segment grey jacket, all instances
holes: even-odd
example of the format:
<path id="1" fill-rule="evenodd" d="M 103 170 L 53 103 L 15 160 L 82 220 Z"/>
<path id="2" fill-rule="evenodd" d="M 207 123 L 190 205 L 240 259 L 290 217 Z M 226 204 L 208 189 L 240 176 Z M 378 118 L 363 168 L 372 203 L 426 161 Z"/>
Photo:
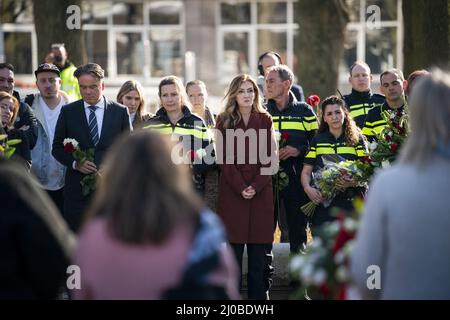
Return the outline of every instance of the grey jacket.
<path id="1" fill-rule="evenodd" d="M 48 182 L 49 174 L 47 165 L 52 152 L 52 143 L 54 142 L 49 140 L 49 134 L 47 131 L 47 126 L 41 104 L 39 102 L 40 93 L 36 93 L 31 107 L 37 120 L 38 136 L 35 147 L 31 150 L 32 166 L 31 170 L 38 179 L 40 183 L 44 185 Z M 59 185 L 63 186 L 66 167 L 58 162 L 57 163 L 59 172 L 58 176 L 60 180 Z M 65 100 L 66 104 L 71 102 L 70 97 L 64 92 L 60 91 L 63 99 Z"/>
<path id="2" fill-rule="evenodd" d="M 398 164 L 378 174 L 371 186 L 354 249 L 352 253 L 351 270 L 354 281 L 361 293 L 366 297 L 380 299 L 450 299 L 450 199 L 449 195 L 450 185 L 450 159 L 435 155 L 423 169 L 409 164 Z M 377 274 L 380 275 L 379 289 L 375 287 Z M 379 272 L 373 266 L 379 266 Z"/>

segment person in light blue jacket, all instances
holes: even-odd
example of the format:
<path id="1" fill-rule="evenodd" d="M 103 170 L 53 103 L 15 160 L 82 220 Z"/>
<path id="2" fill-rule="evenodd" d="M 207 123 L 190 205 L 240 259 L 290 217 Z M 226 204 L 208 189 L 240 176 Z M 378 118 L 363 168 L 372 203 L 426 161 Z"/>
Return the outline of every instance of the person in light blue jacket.
<path id="1" fill-rule="evenodd" d="M 70 97 L 64 92 L 60 90 L 61 84 L 59 69 L 54 64 L 45 63 L 40 65 L 35 72 L 36 78 L 36 82 L 39 92 L 27 98 L 35 115 L 38 125 L 38 137 L 35 147 L 31 150 L 32 166 L 31 170 L 37 178 L 41 185 L 47 192 L 53 200 L 62 213 L 64 203 L 63 192 L 65 171 L 65 167 L 54 158 L 51 153 L 56 123 L 62 106 L 71 102 Z"/>

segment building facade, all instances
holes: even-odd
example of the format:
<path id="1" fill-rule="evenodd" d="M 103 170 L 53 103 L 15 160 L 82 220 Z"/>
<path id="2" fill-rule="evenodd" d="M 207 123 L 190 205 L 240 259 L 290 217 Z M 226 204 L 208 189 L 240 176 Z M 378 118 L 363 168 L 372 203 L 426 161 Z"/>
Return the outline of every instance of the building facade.
<path id="1" fill-rule="evenodd" d="M 139 0 L 122 1 L 108 0 L 87 0 L 82 3 L 82 27 L 85 32 L 86 46 L 89 61 L 97 62 L 106 69 L 106 87 L 116 87 L 128 79 L 133 78 L 142 82 L 152 97 L 156 94 L 155 88 L 161 77 L 172 74 L 183 77 L 185 81 L 197 78 L 204 80 L 213 95 L 222 96 L 227 84 L 238 73 L 249 73 L 257 77 L 257 61 L 260 54 L 266 51 L 278 51 L 288 66 L 294 67 L 298 60 L 294 48 L 295 37 L 301 30 L 295 20 L 295 0 L 185 0 L 181 1 Z M 344 55 L 340 68 L 340 88 L 347 91 L 348 66 L 356 59 L 368 61 L 374 75 L 389 67 L 402 67 L 402 31 L 401 0 L 346 0 L 350 8 Z M 33 83 L 32 71 L 37 67 L 37 40 L 34 28 L 31 0 L 15 1 L 15 21 L 0 21 L 0 61 L 7 61 L 15 65 L 18 78 Z"/>

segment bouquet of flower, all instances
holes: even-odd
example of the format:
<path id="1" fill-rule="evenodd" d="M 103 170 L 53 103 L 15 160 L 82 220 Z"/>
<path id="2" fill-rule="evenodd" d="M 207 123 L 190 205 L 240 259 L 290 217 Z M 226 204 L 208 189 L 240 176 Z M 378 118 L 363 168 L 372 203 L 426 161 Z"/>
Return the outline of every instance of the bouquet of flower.
<path id="1" fill-rule="evenodd" d="M 18 144 L 22 142 L 20 139 L 15 139 L 7 140 L 8 136 L 5 134 L 1 135 L 0 136 L 0 158 L 4 158 L 9 159 L 14 153 L 16 149 L 13 146 Z"/>
<path id="2" fill-rule="evenodd" d="M 369 156 L 371 160 L 371 164 L 376 168 L 383 167 L 381 168 L 389 167 L 391 163 L 395 161 L 399 150 L 409 133 L 409 125 L 408 109 L 406 103 L 405 104 L 403 110 L 384 110 L 381 115 L 386 122 L 386 126 L 383 129 L 377 136 L 377 140 L 369 144 Z"/>
<path id="3" fill-rule="evenodd" d="M 300 299 L 334 299 L 341 300 L 346 299 L 348 286 L 350 279 L 349 266 L 348 266 L 354 239 L 359 225 L 358 220 L 360 213 L 359 209 L 351 214 L 340 212 L 336 214 L 337 220 L 330 222 L 324 224 L 314 236 L 312 243 L 308 248 L 304 254 L 299 254 L 292 257 L 289 264 L 289 269 L 291 277 L 301 283 L 301 287 L 295 292 L 293 298 Z M 362 200 L 358 197 L 355 201 L 355 208 L 362 208 Z"/>
<path id="4" fill-rule="evenodd" d="M 343 190 L 338 187 L 338 180 L 354 181 L 357 186 L 366 186 L 370 177 L 364 169 L 365 164 L 357 161 L 345 160 L 342 157 L 338 156 L 334 158 L 330 157 L 323 157 L 324 167 L 316 172 L 312 173 L 313 182 L 313 186 L 319 190 L 324 200 L 323 206 L 328 207 L 337 194 Z M 307 216 L 312 217 L 317 206 L 314 202 L 311 201 L 301 207 L 302 212 Z"/>
<path id="5" fill-rule="evenodd" d="M 79 148 L 79 143 L 75 139 L 67 138 L 63 140 L 64 151 L 72 154 L 77 163 L 83 164 L 85 161 L 89 161 L 93 162 L 94 158 L 94 149 L 91 148 L 84 151 Z M 96 180 L 99 173 L 97 172 L 90 174 L 86 175 L 81 179 L 80 183 L 82 187 L 82 194 L 85 196 L 89 194 L 94 191 L 95 191 L 96 187 Z"/>

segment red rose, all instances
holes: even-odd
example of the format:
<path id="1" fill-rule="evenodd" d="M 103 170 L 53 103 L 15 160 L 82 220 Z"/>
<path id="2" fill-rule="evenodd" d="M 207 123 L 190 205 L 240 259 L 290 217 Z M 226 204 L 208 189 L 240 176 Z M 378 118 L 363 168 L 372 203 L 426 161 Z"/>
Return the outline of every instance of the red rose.
<path id="1" fill-rule="evenodd" d="M 323 297 L 327 298 L 330 292 L 330 291 L 329 287 L 327 283 L 322 283 L 324 284 L 321 284 L 319 288 L 319 292 L 321 293 Z"/>
<path id="2" fill-rule="evenodd" d="M 397 117 L 401 117 L 402 116 L 402 112 L 401 111 L 397 111 L 396 115 Z"/>
<path id="3" fill-rule="evenodd" d="M 194 150 L 190 150 L 188 154 L 191 161 L 192 162 L 194 162 L 196 156 L 196 152 Z"/>
<path id="4" fill-rule="evenodd" d="M 332 255 L 335 256 L 336 253 L 344 246 L 347 241 L 352 239 L 353 237 L 353 235 L 348 233 L 342 226 L 336 238 L 334 246 L 332 251 Z"/>
<path id="5" fill-rule="evenodd" d="M 64 146 L 64 151 L 69 153 L 73 153 L 75 150 L 75 148 L 72 143 L 66 143 Z"/>
<path id="6" fill-rule="evenodd" d="M 347 293 L 347 289 L 345 283 L 343 286 L 342 284 L 339 288 L 335 298 L 337 300 L 346 300 Z"/>
<path id="7" fill-rule="evenodd" d="M 315 95 L 310 95 L 307 99 L 307 103 L 312 106 L 317 106 L 320 102 L 321 101 L 319 96 Z"/>
<path id="8" fill-rule="evenodd" d="M 396 143 L 394 143 L 390 145 L 390 148 L 391 152 L 396 153 L 398 149 L 398 144 Z"/>
<path id="9" fill-rule="evenodd" d="M 361 159 L 362 161 L 362 162 L 370 164 L 373 162 L 371 158 L 367 156 L 366 156 Z"/>
<path id="10" fill-rule="evenodd" d="M 343 221 L 345 218 L 345 213 L 341 212 L 337 213 L 336 217 L 338 221 Z"/>
<path id="11" fill-rule="evenodd" d="M 386 135 L 385 137 L 386 141 L 392 141 L 392 139 L 390 135 Z"/>
<path id="12" fill-rule="evenodd" d="M 290 136 L 288 132 L 284 132 L 282 133 L 281 134 L 281 140 L 286 141 L 288 140 Z"/>

